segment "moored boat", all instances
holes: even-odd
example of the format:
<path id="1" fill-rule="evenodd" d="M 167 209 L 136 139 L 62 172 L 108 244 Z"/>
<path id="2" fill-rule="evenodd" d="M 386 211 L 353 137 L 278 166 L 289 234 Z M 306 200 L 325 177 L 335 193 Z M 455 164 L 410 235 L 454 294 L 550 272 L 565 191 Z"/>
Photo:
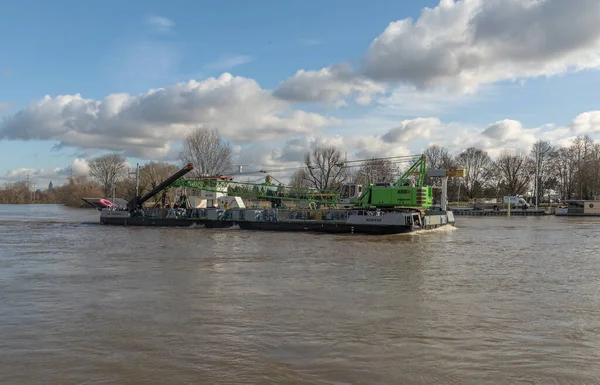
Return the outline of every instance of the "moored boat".
<path id="1" fill-rule="evenodd" d="M 569 200 L 565 201 L 565 205 L 555 208 L 555 216 L 600 216 L 600 200 Z"/>

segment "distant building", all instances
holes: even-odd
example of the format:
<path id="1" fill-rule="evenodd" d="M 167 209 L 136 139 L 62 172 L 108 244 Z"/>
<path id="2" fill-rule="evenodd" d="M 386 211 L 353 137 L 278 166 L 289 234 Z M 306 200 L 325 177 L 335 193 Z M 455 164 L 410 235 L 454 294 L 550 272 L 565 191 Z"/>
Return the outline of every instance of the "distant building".
<path id="1" fill-rule="evenodd" d="M 53 184 L 51 180 L 48 186 L 48 189 L 51 190 L 53 189 Z"/>

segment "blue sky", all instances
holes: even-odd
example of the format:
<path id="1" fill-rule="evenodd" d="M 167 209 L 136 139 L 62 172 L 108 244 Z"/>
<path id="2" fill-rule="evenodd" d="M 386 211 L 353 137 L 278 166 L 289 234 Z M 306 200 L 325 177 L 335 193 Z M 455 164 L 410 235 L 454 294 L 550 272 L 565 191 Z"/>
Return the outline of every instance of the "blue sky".
<path id="1" fill-rule="evenodd" d="M 180 138 L 191 128 L 193 120 L 222 127 L 224 136 L 245 149 L 239 153 L 240 161 L 272 166 L 293 164 L 293 154 L 314 144 L 338 144 L 359 156 L 420 150 L 429 143 L 438 142 L 458 151 L 456 136 L 469 135 L 467 142 L 491 149 L 523 145 L 517 137 L 527 137 L 526 144 L 550 130 L 548 137 L 559 143 L 584 130 L 572 128 L 577 115 L 597 110 L 600 93 L 599 33 L 592 20 L 577 22 L 571 45 L 552 47 L 553 36 L 565 36 L 554 17 L 595 13 L 598 2 L 583 0 L 564 9 L 555 0 L 548 0 L 533 10 L 513 6 L 518 0 L 507 0 L 500 12 L 476 0 L 403 2 L 390 0 L 362 1 L 226 1 L 62 2 L 8 1 L 0 2 L 0 117 L 0 182 L 21 178 L 25 169 L 37 170 L 41 181 L 64 178 L 64 167 L 106 151 L 123 150 L 131 163 L 155 159 L 173 159 Z M 202 86 L 193 85 L 195 97 L 177 108 L 186 118 L 175 117 L 168 94 L 159 100 L 154 118 L 141 118 L 142 110 L 124 113 L 106 124 L 90 106 L 111 94 L 124 93 L 134 96 L 194 79 Z M 60 102 L 44 107 L 26 107 L 43 96 L 78 95 L 92 104 L 76 107 Z M 477 137 L 489 126 L 502 121 L 507 135 L 501 138 Z M 541 41 L 523 40 L 532 18 L 539 18 Z M 473 49 L 486 50 L 473 65 L 451 59 Z M 206 78 L 218 78 L 219 93 L 199 96 Z M 425 128 L 410 125 L 414 118 L 438 119 Z M 410 19 L 417 24 L 404 23 L 405 30 L 387 29 L 390 23 Z M 396 128 L 398 143 L 384 142 L 383 136 Z M 466 32 L 474 32 L 475 41 L 454 41 Z M 371 95 L 369 102 L 356 102 L 356 92 Z M 525 47 L 521 52 L 506 51 L 505 43 Z M 369 46 L 386 30 L 387 36 L 376 48 Z M 334 68 L 317 80 L 315 71 Z M 218 119 L 206 117 L 210 108 L 217 111 Z M 298 70 L 309 71 L 305 77 L 294 77 Z M 587 125 L 590 136 L 596 134 L 596 127 Z M 161 148 L 162 131 L 169 147 Z M 352 70 L 337 70 L 341 62 Z M 552 130 L 571 126 L 571 132 Z M 236 79 L 219 77 L 228 72 Z M 100 144 L 97 137 L 112 138 Z M 136 120 L 121 123 L 135 114 Z M 301 116 L 290 116 L 299 109 Z M 141 138 L 143 145 L 130 138 Z M 293 147 L 291 154 L 281 154 Z"/>

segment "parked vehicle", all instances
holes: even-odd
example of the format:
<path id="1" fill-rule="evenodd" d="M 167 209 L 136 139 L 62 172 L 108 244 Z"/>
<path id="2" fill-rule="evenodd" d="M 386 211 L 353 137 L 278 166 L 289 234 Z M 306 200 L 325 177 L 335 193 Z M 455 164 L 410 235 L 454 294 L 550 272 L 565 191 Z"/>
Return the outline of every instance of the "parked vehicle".
<path id="1" fill-rule="evenodd" d="M 524 198 L 516 196 L 504 196 L 502 200 L 498 199 L 492 202 L 482 202 L 484 203 L 477 202 L 472 204 L 473 209 L 478 210 L 490 209 L 495 210 L 507 209 L 510 204 L 510 209 L 528 209 L 530 205 L 526 202 Z"/>

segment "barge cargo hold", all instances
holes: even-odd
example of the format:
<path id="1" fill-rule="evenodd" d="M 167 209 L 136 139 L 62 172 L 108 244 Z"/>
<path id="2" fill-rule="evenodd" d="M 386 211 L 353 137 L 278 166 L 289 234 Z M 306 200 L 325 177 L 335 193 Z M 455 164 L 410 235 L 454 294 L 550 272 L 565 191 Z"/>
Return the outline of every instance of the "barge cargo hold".
<path id="1" fill-rule="evenodd" d="M 212 210 L 200 209 L 191 210 L 179 209 L 145 209 L 143 213 L 137 213 L 137 215 L 131 215 L 130 211 L 122 210 L 116 210 L 109 208 L 105 208 L 101 210 L 100 223 L 108 225 L 131 226 L 175 227 L 188 227 L 194 225 L 200 225 L 209 228 L 227 228 L 232 226 L 231 221 L 220 220 L 219 215 L 223 210 L 216 209 Z"/>

